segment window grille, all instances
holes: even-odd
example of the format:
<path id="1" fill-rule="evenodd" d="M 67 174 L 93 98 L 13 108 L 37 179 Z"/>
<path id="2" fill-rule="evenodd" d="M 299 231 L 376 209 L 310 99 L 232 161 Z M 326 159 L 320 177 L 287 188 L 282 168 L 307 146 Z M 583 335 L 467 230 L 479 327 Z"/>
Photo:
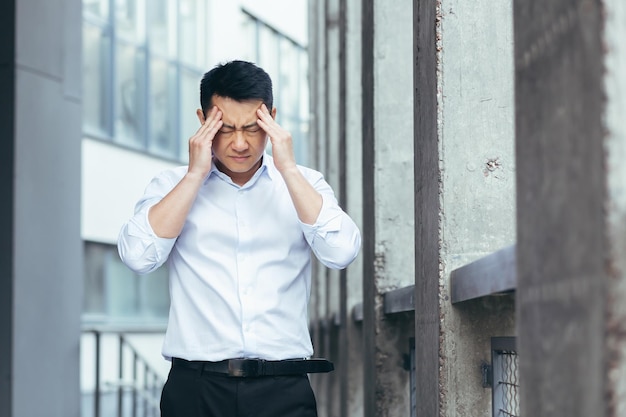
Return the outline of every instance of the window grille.
<path id="1" fill-rule="evenodd" d="M 492 415 L 495 417 L 519 417 L 519 377 L 518 354 L 516 348 L 516 337 L 495 337 L 491 339 L 492 365 Z"/>

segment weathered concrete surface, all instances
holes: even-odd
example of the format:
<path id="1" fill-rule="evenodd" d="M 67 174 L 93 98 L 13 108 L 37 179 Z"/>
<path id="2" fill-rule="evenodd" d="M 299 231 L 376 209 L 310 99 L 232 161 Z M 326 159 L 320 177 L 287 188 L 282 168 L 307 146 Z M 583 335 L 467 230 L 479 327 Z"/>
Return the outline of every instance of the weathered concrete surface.
<path id="1" fill-rule="evenodd" d="M 604 42 L 606 46 L 604 87 L 606 96 L 605 122 L 606 126 L 606 157 L 608 190 L 607 219 L 607 229 L 609 244 L 607 307 L 608 316 L 606 325 L 607 333 L 607 388 L 606 415 L 610 417 L 626 415 L 626 348 L 626 305 L 623 301 L 626 297 L 626 163 L 626 124 L 623 119 L 626 114 L 626 40 L 626 3 L 620 0 L 604 0 L 605 21 L 604 26 Z"/>
<path id="2" fill-rule="evenodd" d="M 346 0 L 346 38 L 345 42 L 346 64 L 346 138 L 347 211 L 363 231 L 363 199 L 361 183 L 362 173 L 362 138 L 360 126 L 362 122 L 361 55 L 361 0 Z M 346 408 L 348 416 L 363 416 L 363 366 L 354 366 L 354 363 L 363 363 L 363 336 L 360 324 L 356 324 L 351 317 L 351 313 L 355 305 L 360 304 L 363 299 L 362 283 L 363 271 L 363 258 L 360 254 L 347 271 L 347 298 L 346 302 L 348 315 L 346 324 L 347 338 L 347 351 L 349 363 L 345 370 L 345 376 L 347 380 L 347 400 Z"/>
<path id="3" fill-rule="evenodd" d="M 514 336 L 514 303 L 512 297 L 498 297 L 466 302 L 454 307 L 449 300 L 449 275 L 452 270 L 498 250 L 515 242 L 515 182 L 512 11 L 511 2 L 443 0 L 439 3 L 439 58 L 438 71 L 440 187 L 440 394 L 440 416 L 490 415 L 491 391 L 481 386 L 480 362 L 490 360 L 490 336 Z"/>
<path id="4" fill-rule="evenodd" d="M 602 39 L 603 13 L 600 1 L 588 0 L 576 1 L 562 0 L 545 2 L 533 1 L 515 2 L 516 123 L 518 242 L 517 330 L 519 339 L 521 414 L 527 415 L 581 416 L 602 415 L 607 403 L 605 335 L 606 329 L 607 263 L 611 243 L 606 238 L 605 210 L 612 203 L 606 192 L 606 128 L 604 124 L 605 95 L 603 83 L 604 43 Z"/>
<path id="5" fill-rule="evenodd" d="M 409 374 L 402 369 L 402 355 L 408 353 L 409 338 L 413 336 L 414 325 L 412 320 L 391 320 L 383 314 L 381 294 L 391 289 L 411 285 L 414 281 L 414 212 L 412 175 L 413 171 L 413 106 L 412 81 L 412 14 L 407 12 L 412 9 L 412 2 L 408 0 L 391 2 L 373 2 L 373 27 L 365 28 L 374 33 L 372 70 L 373 74 L 373 108 L 364 110 L 373 112 L 363 116 L 373 118 L 374 135 L 373 152 L 373 166 L 363 168 L 373 170 L 374 216 L 372 227 L 375 231 L 374 251 L 371 264 L 364 267 L 373 269 L 373 282 L 364 282 L 365 299 L 363 308 L 373 310 L 364 312 L 364 327 L 371 327 L 365 330 L 373 333 L 372 344 L 365 343 L 365 396 L 371 400 L 366 405 L 365 416 L 393 416 L 406 414 L 410 408 L 409 387 Z"/>

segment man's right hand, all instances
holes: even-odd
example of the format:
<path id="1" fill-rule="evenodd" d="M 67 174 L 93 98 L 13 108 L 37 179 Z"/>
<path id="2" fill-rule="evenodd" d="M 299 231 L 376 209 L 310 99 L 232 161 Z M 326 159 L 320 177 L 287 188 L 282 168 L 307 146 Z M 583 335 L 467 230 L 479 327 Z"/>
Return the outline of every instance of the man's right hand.
<path id="1" fill-rule="evenodd" d="M 222 113 L 215 105 L 205 119 L 202 110 L 198 110 L 198 116 L 202 124 L 198 130 L 189 140 L 189 162 L 188 173 L 192 175 L 196 175 L 203 179 L 207 176 L 211 168 L 212 160 L 212 143 L 215 136 L 222 126 Z"/>
<path id="2" fill-rule="evenodd" d="M 198 110 L 198 116 L 202 125 L 189 141 L 189 164 L 187 172 L 178 184 L 159 202 L 150 208 L 148 215 L 149 222 L 157 236 L 164 238 L 174 238 L 178 236 L 183 228 L 189 211 L 204 180 L 210 171 L 212 162 L 212 141 L 223 123 L 221 119 L 223 113 L 214 107 L 205 119 L 202 110 Z"/>

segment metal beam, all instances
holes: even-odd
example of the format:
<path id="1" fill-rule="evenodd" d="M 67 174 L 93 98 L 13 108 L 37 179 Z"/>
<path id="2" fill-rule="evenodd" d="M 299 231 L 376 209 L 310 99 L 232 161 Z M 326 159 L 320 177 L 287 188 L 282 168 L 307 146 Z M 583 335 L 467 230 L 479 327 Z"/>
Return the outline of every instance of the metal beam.
<path id="1" fill-rule="evenodd" d="M 516 273 L 516 256 L 515 245 L 512 245 L 451 272 L 450 278 L 451 282 L 451 300 L 453 304 L 464 301 L 481 297 L 513 291 L 516 289 L 517 274 Z"/>
<path id="2" fill-rule="evenodd" d="M 409 286 L 390 291 L 385 293 L 383 299 L 383 309 L 385 314 L 392 314 L 406 312 L 410 312 L 415 310 L 415 288 L 414 284 Z"/>

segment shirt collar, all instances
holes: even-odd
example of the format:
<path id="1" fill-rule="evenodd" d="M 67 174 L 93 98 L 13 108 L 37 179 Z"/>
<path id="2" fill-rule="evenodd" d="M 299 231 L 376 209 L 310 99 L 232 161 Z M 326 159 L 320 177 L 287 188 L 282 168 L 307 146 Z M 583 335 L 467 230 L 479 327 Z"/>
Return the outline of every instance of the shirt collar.
<path id="1" fill-rule="evenodd" d="M 262 164 L 252 177 L 247 183 L 246 187 L 252 186 L 258 179 L 262 175 L 266 173 L 270 180 L 274 180 L 279 173 L 274 164 L 273 157 L 266 152 L 262 156 Z M 230 178 L 229 176 L 218 170 L 215 163 L 213 163 L 210 171 L 205 180 L 205 184 L 213 174 L 215 175 L 223 180 L 231 183 L 235 185 Z"/>
<path id="2" fill-rule="evenodd" d="M 274 162 L 273 157 L 266 152 L 263 156 L 263 160 L 260 169 L 264 169 L 264 172 L 266 172 L 270 179 L 273 180 L 279 175 L 277 168 L 275 166 Z"/>

